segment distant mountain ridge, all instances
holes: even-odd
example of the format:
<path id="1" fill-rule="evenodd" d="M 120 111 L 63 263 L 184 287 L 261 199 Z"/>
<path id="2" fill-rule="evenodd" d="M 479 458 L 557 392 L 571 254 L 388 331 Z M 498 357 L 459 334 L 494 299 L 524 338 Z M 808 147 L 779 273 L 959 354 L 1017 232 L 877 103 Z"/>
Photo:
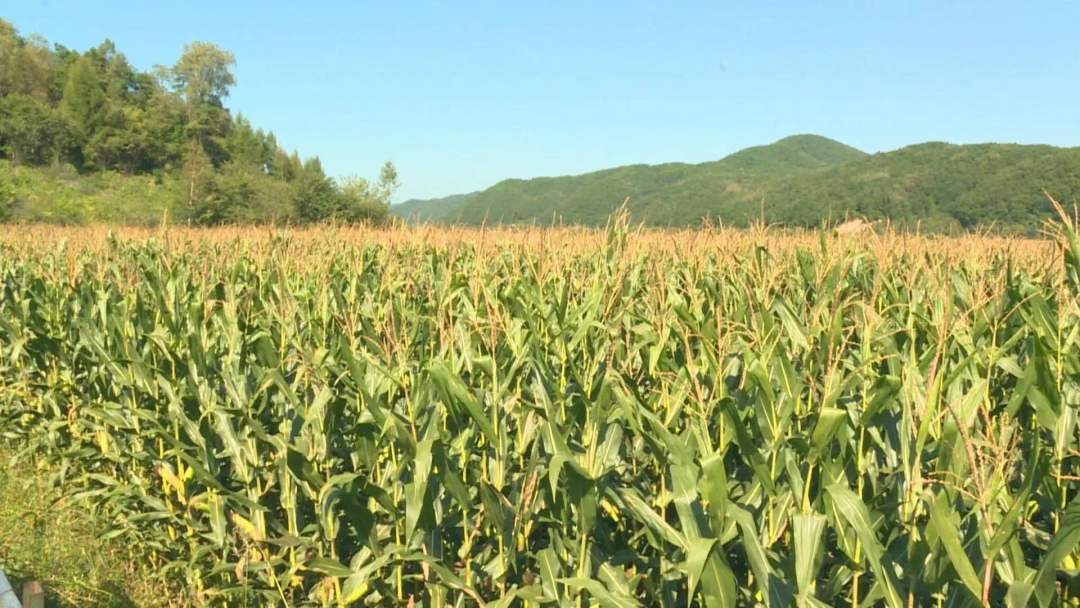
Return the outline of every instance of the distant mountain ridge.
<path id="1" fill-rule="evenodd" d="M 819 135 L 797 135 L 782 139 L 772 144 L 743 149 L 719 160 L 697 164 L 671 163 L 656 165 L 632 165 L 574 176 L 523 180 L 505 180 L 469 199 L 452 213 L 461 222 L 473 224 L 481 222 L 543 222 L 558 221 L 596 225 L 603 224 L 612 210 L 629 197 L 628 209 L 635 219 L 653 225 L 691 225 L 699 223 L 703 217 L 719 217 L 722 211 L 712 203 L 718 198 L 743 198 L 763 184 L 779 176 L 801 173 L 854 161 L 866 156 L 862 151 Z"/>
<path id="2" fill-rule="evenodd" d="M 415 223 L 436 222 L 442 220 L 450 213 L 466 200 L 477 194 L 477 192 L 465 194 L 457 194 L 435 199 L 411 199 L 398 204 L 392 205 L 390 209 L 392 214 L 397 217 Z"/>
<path id="3" fill-rule="evenodd" d="M 925 229 L 934 230 L 996 226 L 1031 235 L 1039 234 L 1045 221 L 1055 215 L 1045 193 L 1070 206 L 1080 199 L 1080 148 L 1060 148 L 1047 145 L 989 144 L 956 145 L 940 142 L 930 142 L 872 155 L 857 162 L 831 167 L 800 178 L 791 177 L 776 181 L 767 191 L 766 218 L 770 221 L 803 226 L 817 225 L 825 217 L 839 218 L 848 213 L 910 225 L 920 221 Z"/>
<path id="4" fill-rule="evenodd" d="M 935 230 L 950 230 L 993 225 L 1024 233 L 1037 233 L 1051 211 L 1043 192 L 1044 188 L 1061 201 L 1072 202 L 1080 198 L 1080 148 L 1060 148 L 1042 145 L 992 144 L 957 145 L 935 142 L 914 145 L 889 152 L 869 154 L 820 135 L 795 135 L 767 145 L 747 148 L 716 161 L 694 164 L 631 165 L 572 176 L 505 180 L 482 192 L 432 201 L 410 201 L 415 206 L 438 205 L 436 220 L 466 223 L 573 223 L 600 226 L 628 196 L 632 220 L 655 226 L 696 226 L 706 218 L 741 227 L 764 216 L 765 221 L 790 226 L 811 226 L 853 215 Z"/>

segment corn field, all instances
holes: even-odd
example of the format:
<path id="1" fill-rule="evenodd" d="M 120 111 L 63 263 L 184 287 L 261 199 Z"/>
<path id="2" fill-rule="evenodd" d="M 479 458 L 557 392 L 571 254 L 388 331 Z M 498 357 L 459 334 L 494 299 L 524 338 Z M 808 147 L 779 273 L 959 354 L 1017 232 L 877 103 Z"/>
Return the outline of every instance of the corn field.
<path id="1" fill-rule="evenodd" d="M 162 601 L 177 605 L 582 606 L 1064 606 L 1080 604 L 1080 310 L 1080 247 L 1066 219 L 1046 241 L 755 231 L 637 232 L 618 219 L 605 232 L 571 229 L 336 228 L 293 232 L 6 228 L 0 237 L 0 446 L 54 461 L 63 491 L 108 522 L 108 534 L 148 552 L 180 595 Z"/>

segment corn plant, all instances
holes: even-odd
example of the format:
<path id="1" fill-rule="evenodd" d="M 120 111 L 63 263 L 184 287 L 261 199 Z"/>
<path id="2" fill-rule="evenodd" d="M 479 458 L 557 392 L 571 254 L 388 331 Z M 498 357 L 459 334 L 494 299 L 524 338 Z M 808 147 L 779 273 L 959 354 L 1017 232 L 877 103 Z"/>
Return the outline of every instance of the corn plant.
<path id="1" fill-rule="evenodd" d="M 109 533 L 151 554 L 162 574 L 188 590 L 176 605 L 677 606 L 1067 606 L 1080 599 L 1080 313 L 1080 251 L 1072 222 L 1063 214 L 1054 240 L 1032 242 L 977 236 L 948 239 L 896 234 L 849 237 L 819 233 L 634 231 L 618 216 L 606 230 L 409 228 L 256 234 L 236 230 L 104 233 L 99 229 L 38 229 L 32 244 L 11 228 L 0 239 L 0 427 L 5 449 L 33 451 L 56 461 L 59 486 L 109 523 Z"/>

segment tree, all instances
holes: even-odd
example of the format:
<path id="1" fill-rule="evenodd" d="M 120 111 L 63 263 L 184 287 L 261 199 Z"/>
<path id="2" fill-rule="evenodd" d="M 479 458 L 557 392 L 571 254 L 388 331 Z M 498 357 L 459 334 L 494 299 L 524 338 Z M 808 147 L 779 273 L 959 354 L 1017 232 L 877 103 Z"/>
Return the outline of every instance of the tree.
<path id="1" fill-rule="evenodd" d="M 303 223 L 313 223 L 327 220 L 334 216 L 338 209 L 338 195 L 334 182 L 325 175 L 318 157 L 312 157 L 305 162 L 292 183 L 292 203 L 296 219 Z"/>
<path id="2" fill-rule="evenodd" d="M 215 167 L 221 167 L 228 159 L 226 137 L 232 121 L 222 102 L 236 81 L 230 69 L 236 63 L 233 54 L 210 43 L 202 42 L 193 42 L 185 45 L 182 55 L 168 73 L 168 78 L 175 90 L 183 93 L 187 116 L 186 139 L 197 141 Z"/>
<path id="3" fill-rule="evenodd" d="M 230 69 L 235 63 L 235 58 L 232 53 L 221 49 L 212 43 L 196 41 L 185 45 L 182 54 L 170 72 L 171 80 L 176 89 L 183 92 L 189 111 L 199 104 L 212 104 L 220 107 L 229 90 L 237 82 Z"/>
<path id="4" fill-rule="evenodd" d="M 93 61 L 99 68 L 105 88 L 110 98 L 116 100 L 124 100 L 130 95 L 137 91 L 137 81 L 135 71 L 122 53 L 118 52 L 114 43 L 107 38 L 103 43 L 85 53 L 85 57 Z"/>
<path id="5" fill-rule="evenodd" d="M 208 156 L 215 167 L 221 167 L 229 158 L 227 138 L 231 125 L 231 120 L 227 110 L 218 106 L 207 104 L 200 104 L 188 113 L 189 118 L 185 128 L 185 135 L 187 140 L 197 142 Z"/>
<path id="6" fill-rule="evenodd" d="M 45 103 L 23 94 L 12 94 L 0 99 L 0 150 L 15 164 L 25 163 L 40 164 L 59 161 L 65 146 L 70 140 L 67 126 L 57 113 Z"/>
<path id="7" fill-rule="evenodd" d="M 379 186 L 379 190 L 385 204 L 388 205 L 392 202 L 393 195 L 400 186 L 399 178 L 397 170 L 394 164 L 388 160 L 384 164 L 380 171 Z"/>
<path id="8" fill-rule="evenodd" d="M 216 186 L 214 182 L 214 170 L 210 160 L 197 142 L 190 141 L 185 151 L 184 158 L 183 175 L 186 187 L 186 204 L 184 214 L 191 221 L 202 224 L 219 223 L 223 214 L 216 198 Z"/>
<path id="9" fill-rule="evenodd" d="M 78 144 L 81 145 L 91 138 L 98 129 L 104 126 L 108 111 L 108 101 L 101 85 L 97 67 L 91 60 L 84 57 L 79 59 L 70 67 L 60 106 L 60 110 L 71 126 Z"/>
<path id="10" fill-rule="evenodd" d="M 136 106 L 124 106 L 120 112 L 114 114 L 103 128 L 98 129 L 86 144 L 85 150 L 98 168 L 118 169 L 128 174 L 151 170 L 153 166 L 153 159 L 163 157 L 162 142 L 154 137 L 146 112 Z"/>
<path id="11" fill-rule="evenodd" d="M 49 98 L 52 103 L 58 103 L 62 101 L 63 93 L 68 81 L 68 73 L 70 69 L 83 55 L 60 44 L 54 44 L 52 53 L 54 57 L 52 75 L 49 86 Z"/>
<path id="12" fill-rule="evenodd" d="M 358 176 L 352 175 L 341 178 L 341 183 L 338 208 L 338 216 L 342 221 L 354 223 L 368 223 L 379 225 L 386 223 L 389 217 L 389 205 L 382 200 L 377 189 L 373 188 L 367 180 Z"/>
<path id="13" fill-rule="evenodd" d="M 14 189 L 8 181 L 5 176 L 6 171 L 0 171 L 0 221 L 5 221 L 10 219 L 11 213 L 14 206 Z M 3 161 L 0 161 L 0 169 L 4 168 Z"/>
<path id="14" fill-rule="evenodd" d="M 250 122 L 238 113 L 234 118 L 226 136 L 226 148 L 230 160 L 236 162 L 256 168 L 262 172 L 266 172 L 272 160 L 272 150 L 269 145 L 268 139 L 261 129 L 257 130 L 253 128 Z"/>
<path id="15" fill-rule="evenodd" d="M 222 202 L 226 207 L 222 221 L 245 223 L 272 223 L 286 220 L 292 213 L 290 184 L 269 177 L 256 167 L 231 160 L 217 172 L 216 183 Z"/>
<path id="16" fill-rule="evenodd" d="M 303 163 L 300 158 L 298 151 L 294 149 L 294 150 L 288 158 L 289 169 L 294 180 L 303 170 Z M 320 164 L 320 171 L 321 169 L 321 162 Z"/>
<path id="17" fill-rule="evenodd" d="M 295 177 L 296 173 L 292 162 L 289 155 L 282 149 L 275 146 L 268 173 L 275 178 L 281 181 L 286 182 L 292 181 Z"/>
<path id="18" fill-rule="evenodd" d="M 43 101 L 48 98 L 54 61 L 52 54 L 43 40 L 37 37 L 24 38 L 20 37 L 12 24 L 0 19 L 0 95 L 10 93 L 25 95 Z"/>
<path id="19" fill-rule="evenodd" d="M 140 96 L 145 95 L 145 100 L 139 103 L 143 111 L 143 119 L 148 139 L 153 149 L 152 156 L 148 170 L 172 170 L 181 164 L 186 143 L 185 132 L 185 117 L 182 102 L 177 96 L 161 88 L 155 83 L 147 83 L 145 89 L 140 88 Z"/>
<path id="20" fill-rule="evenodd" d="M 379 181 L 374 187 L 366 179 L 352 174 L 341 178 L 338 211 L 338 217 L 343 221 L 369 223 L 376 225 L 383 225 L 389 220 L 391 199 L 399 184 L 397 171 L 392 162 L 387 161 L 381 169 Z"/>

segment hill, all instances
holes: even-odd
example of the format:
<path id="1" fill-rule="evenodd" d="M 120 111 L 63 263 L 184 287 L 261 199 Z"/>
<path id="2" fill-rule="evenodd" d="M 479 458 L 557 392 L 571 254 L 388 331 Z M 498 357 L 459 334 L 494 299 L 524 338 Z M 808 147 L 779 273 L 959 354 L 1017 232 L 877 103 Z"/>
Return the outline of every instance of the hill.
<path id="1" fill-rule="evenodd" d="M 457 194 L 441 198 L 429 199 L 411 199 L 391 206 L 390 210 L 392 215 L 411 222 L 423 223 L 428 222 L 437 222 L 443 220 L 464 202 L 478 193 L 476 192 L 465 194 Z"/>
<path id="2" fill-rule="evenodd" d="M 766 193 L 765 212 L 768 220 L 803 226 L 816 225 L 824 218 L 853 213 L 872 219 L 886 219 L 909 225 L 921 220 L 924 227 L 933 230 L 997 226 L 1029 234 L 1038 234 L 1044 220 L 1054 215 L 1043 190 L 1063 202 L 1072 203 L 1080 199 L 1080 148 L 1060 148 L 1043 145 L 991 144 L 956 145 L 933 142 L 910 146 L 891 152 L 876 154 L 857 162 L 830 168 L 802 176 L 787 178 L 770 185 Z"/>
<path id="3" fill-rule="evenodd" d="M 707 163 L 703 165 L 716 164 L 731 168 L 739 168 L 747 171 L 777 173 L 798 172 L 848 163 L 865 157 L 866 153 L 855 148 L 820 135 L 802 134 L 787 137 L 771 144 L 747 148 L 734 153 L 715 163 Z"/>
<path id="4" fill-rule="evenodd" d="M 865 153 L 836 141 L 816 135 L 796 135 L 768 145 L 744 149 L 720 160 L 698 164 L 672 163 L 657 165 L 632 165 L 575 176 L 503 181 L 464 202 L 458 210 L 458 219 L 464 223 L 495 222 L 550 222 L 554 219 L 572 223 L 602 224 L 614 208 L 629 196 L 629 210 L 636 219 L 651 225 L 686 225 L 699 223 L 702 218 L 741 214 L 741 208 L 751 205 L 756 208 L 757 195 L 761 188 L 781 176 L 804 173 L 864 158 Z"/>
<path id="5" fill-rule="evenodd" d="M 457 212 L 458 221 L 475 224 L 481 222 L 559 222 L 602 225 L 611 211 L 627 197 L 633 220 L 660 226 L 693 226 L 707 218 L 742 227 L 762 217 L 773 223 L 792 226 L 814 226 L 852 214 L 940 231 L 994 226 L 1021 233 L 1037 234 L 1051 211 L 1042 190 L 1067 203 L 1080 199 L 1080 148 L 1060 148 L 1043 145 L 991 144 L 957 145 L 935 142 L 869 155 L 824 137 L 801 135 L 737 152 L 718 161 L 696 164 L 635 165 L 575 176 L 504 181 L 462 203 Z"/>

